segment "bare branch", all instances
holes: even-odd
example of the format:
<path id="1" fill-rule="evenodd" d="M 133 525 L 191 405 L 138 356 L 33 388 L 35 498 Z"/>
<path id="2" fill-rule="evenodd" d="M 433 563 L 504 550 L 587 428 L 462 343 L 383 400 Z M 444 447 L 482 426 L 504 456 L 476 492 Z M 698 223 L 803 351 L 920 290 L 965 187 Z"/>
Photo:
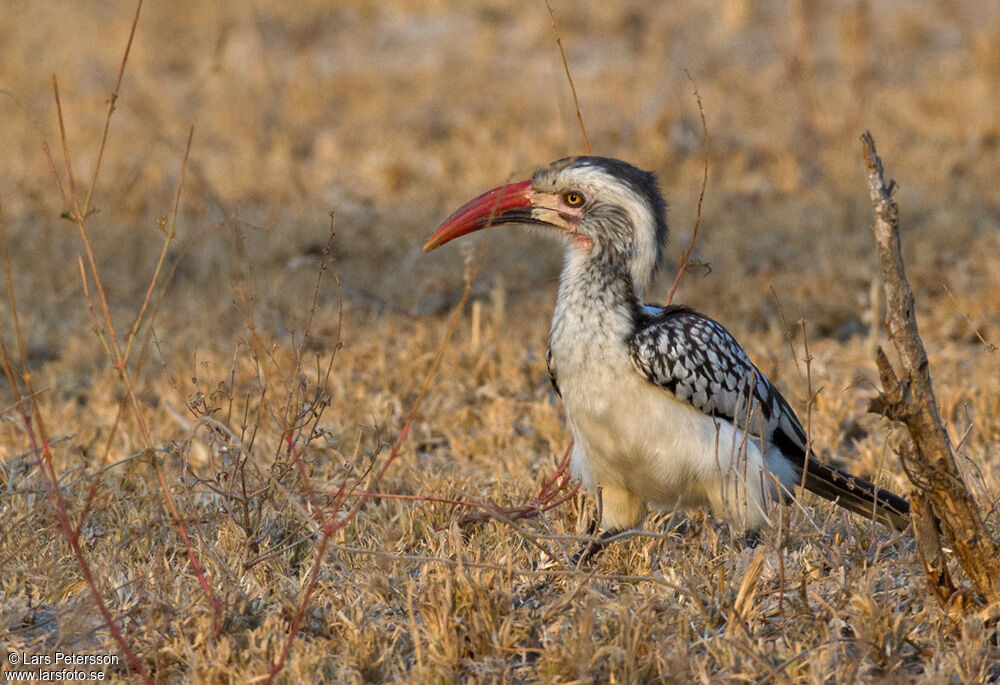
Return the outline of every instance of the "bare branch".
<path id="1" fill-rule="evenodd" d="M 896 184 L 884 181 L 882 161 L 876 154 L 873 137 L 867 132 L 861 137 L 874 213 L 874 231 L 886 293 L 887 330 L 901 361 L 902 378 L 898 379 L 884 353 L 878 352 L 877 359 L 883 392 L 870 403 L 870 410 L 905 424 L 913 444 L 899 450 L 902 464 L 915 489 L 912 517 L 929 582 L 943 602 L 949 601 L 956 590 L 949 577 L 937 535 L 938 527 L 976 591 L 989 603 L 1000 599 L 1000 547 L 985 529 L 979 509 L 964 483 L 956 465 L 951 445 L 937 409 L 925 350 L 917 328 L 913 293 L 905 275 L 898 230 L 898 207 L 891 194 Z"/>

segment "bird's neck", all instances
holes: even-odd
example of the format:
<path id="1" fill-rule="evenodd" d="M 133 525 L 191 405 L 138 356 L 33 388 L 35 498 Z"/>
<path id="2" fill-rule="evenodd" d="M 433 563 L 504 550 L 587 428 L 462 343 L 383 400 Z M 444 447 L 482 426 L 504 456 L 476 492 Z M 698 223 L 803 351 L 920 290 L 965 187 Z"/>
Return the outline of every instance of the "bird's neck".
<path id="1" fill-rule="evenodd" d="M 571 249 L 567 254 L 561 278 L 551 332 L 551 343 L 555 352 L 578 345 L 593 346 L 605 343 L 623 345 L 632 333 L 641 303 L 629 272 L 611 263 L 591 259 L 586 252 Z"/>

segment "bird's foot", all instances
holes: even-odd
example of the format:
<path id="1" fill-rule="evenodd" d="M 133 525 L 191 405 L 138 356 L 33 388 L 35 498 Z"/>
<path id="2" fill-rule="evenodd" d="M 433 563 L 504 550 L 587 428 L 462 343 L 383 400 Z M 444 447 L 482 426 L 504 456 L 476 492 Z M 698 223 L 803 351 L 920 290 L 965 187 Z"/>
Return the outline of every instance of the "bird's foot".
<path id="1" fill-rule="evenodd" d="M 569 559 L 572 566 L 578 567 L 582 564 L 592 559 L 608 545 L 610 539 L 619 535 L 623 531 L 617 530 L 609 530 L 600 533 L 597 538 L 587 542 Z M 592 536 L 596 525 L 592 526 L 591 533 Z"/>

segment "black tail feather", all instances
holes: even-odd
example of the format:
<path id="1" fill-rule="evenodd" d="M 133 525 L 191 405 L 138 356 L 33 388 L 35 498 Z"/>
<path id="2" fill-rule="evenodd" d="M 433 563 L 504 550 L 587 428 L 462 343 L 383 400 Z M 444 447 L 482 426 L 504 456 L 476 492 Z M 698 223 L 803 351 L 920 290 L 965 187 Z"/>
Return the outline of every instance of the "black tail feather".
<path id="1" fill-rule="evenodd" d="M 821 462 L 811 456 L 808 461 L 804 485 L 806 489 L 839 505 L 855 513 L 877 521 L 900 531 L 904 530 L 909 524 L 910 505 L 908 501 L 887 490 L 878 487 L 866 480 Z M 793 462 L 801 484 L 802 476 L 802 468 L 800 463 Z"/>

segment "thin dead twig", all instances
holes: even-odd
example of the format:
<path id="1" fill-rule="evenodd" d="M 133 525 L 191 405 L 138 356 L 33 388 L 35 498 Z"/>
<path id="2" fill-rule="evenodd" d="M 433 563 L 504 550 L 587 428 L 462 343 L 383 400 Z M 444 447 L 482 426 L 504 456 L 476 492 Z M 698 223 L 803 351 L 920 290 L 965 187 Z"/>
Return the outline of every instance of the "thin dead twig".
<path id="1" fill-rule="evenodd" d="M 92 172 L 90 186 L 82 208 L 82 215 L 86 216 L 89 212 L 98 177 L 109 132 L 111 118 L 115 108 L 135 34 L 142 6 L 142 0 L 138 0 L 125 49 L 121 62 L 116 82 L 108 103 L 108 110 L 94 168 Z"/>
<path id="2" fill-rule="evenodd" d="M 52 76 L 53 91 L 59 124 L 60 136 L 70 190 L 71 209 L 67 209 L 62 215 L 77 226 L 100 305 L 106 334 L 102 341 L 108 351 L 111 360 L 121 379 L 137 427 L 150 457 L 150 463 L 174 525 L 184 545 L 193 570 L 213 612 L 214 630 L 221 629 L 221 602 L 215 595 L 190 541 L 185 521 L 179 514 L 165 478 L 154 454 L 154 444 L 136 395 L 132 376 L 128 370 L 127 361 L 116 335 L 111 311 L 87 230 L 86 221 L 91 211 L 91 200 L 107 141 L 107 134 L 130 51 L 141 8 L 141 0 L 139 0 L 130 30 L 118 77 L 106 115 L 105 134 L 99 147 L 90 189 L 86 200 L 82 204 L 75 183 L 68 140 L 56 75 Z M 57 185 L 63 189 L 56 174 Z M 88 306 L 93 307 L 88 294 Z"/>
<path id="3" fill-rule="evenodd" d="M 995 344 L 987 341 L 983 336 L 978 327 L 974 325 L 970 317 L 960 306 L 953 293 L 946 283 L 942 282 L 942 286 L 954 304 L 957 310 L 961 314 L 968 325 L 988 353 L 995 354 L 999 347 Z"/>
<path id="4" fill-rule="evenodd" d="M 560 33 L 556 21 L 554 11 L 551 5 L 550 0 L 546 0 L 546 6 L 550 15 L 551 23 L 564 68 L 565 73 L 570 87 L 574 103 L 578 124 L 582 135 L 585 151 L 587 155 L 591 155 L 591 149 L 583 121 L 579 102 L 564 50 Z"/>
<path id="5" fill-rule="evenodd" d="M 183 159 L 180 168 L 171 216 L 169 222 L 164 228 L 165 236 L 156 265 L 139 312 L 132 326 L 127 335 L 127 342 L 124 357 L 126 364 L 130 358 L 134 342 L 143 321 L 168 253 L 169 248 L 176 234 L 176 222 L 184 183 L 185 173 L 188 163 L 194 132 L 193 125 L 189 131 Z"/>
<path id="6" fill-rule="evenodd" d="M 696 84 L 689 72 L 685 69 L 686 74 L 693 87 L 693 91 L 699 110 L 702 127 L 703 139 L 703 177 L 700 190 L 694 227 L 687 249 L 682 253 L 679 267 L 665 304 L 669 305 L 672 301 L 678 287 L 681 276 L 688 268 L 690 264 L 690 256 L 693 250 L 701 222 L 703 201 L 707 185 L 709 161 L 708 134 L 707 125 L 701 97 Z"/>

